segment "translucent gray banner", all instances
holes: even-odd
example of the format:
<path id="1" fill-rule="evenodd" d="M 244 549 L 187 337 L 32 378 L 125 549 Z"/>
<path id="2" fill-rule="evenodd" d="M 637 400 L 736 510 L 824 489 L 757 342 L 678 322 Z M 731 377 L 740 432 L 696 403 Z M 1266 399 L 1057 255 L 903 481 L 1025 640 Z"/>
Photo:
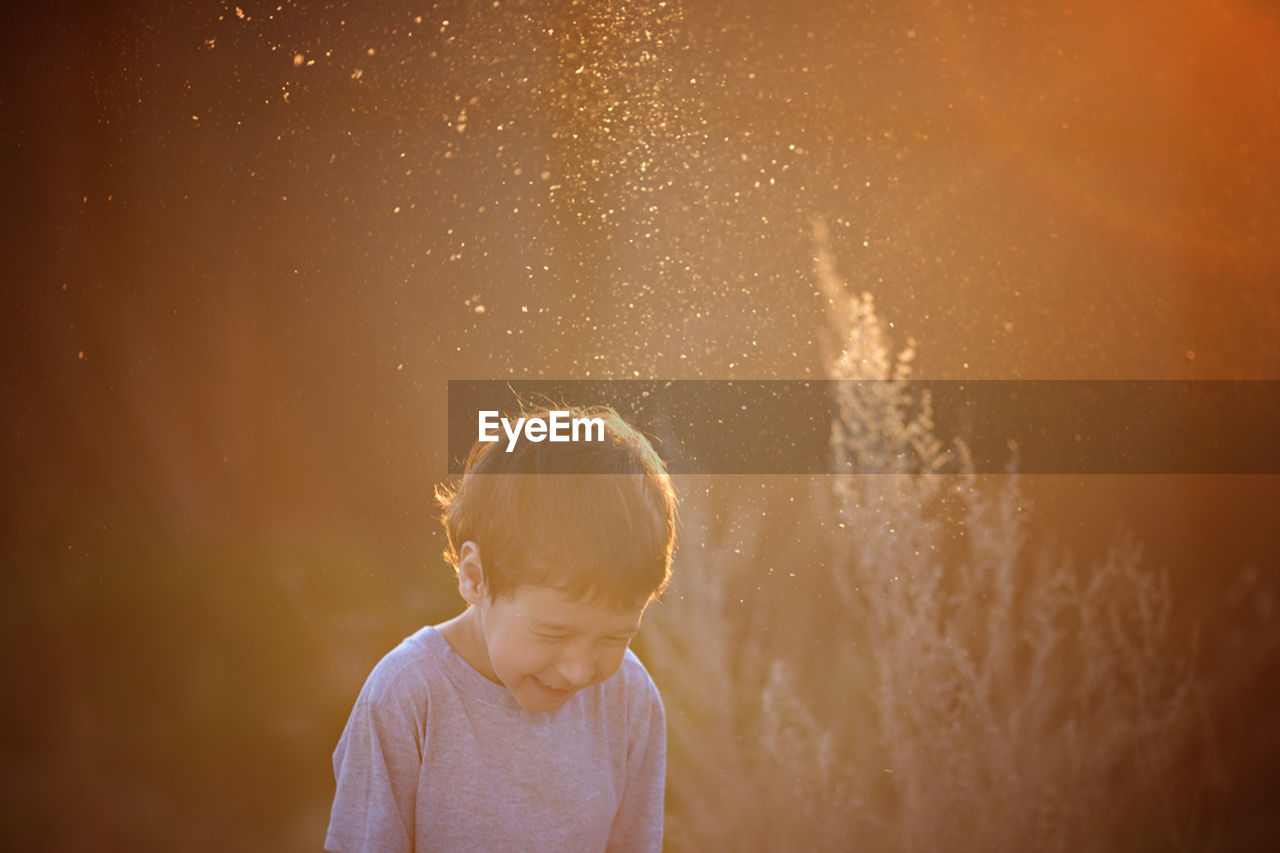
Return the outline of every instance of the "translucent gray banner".
<path id="1" fill-rule="evenodd" d="M 514 441 L 550 439 L 516 429 L 523 408 L 608 405 L 650 438 L 673 474 L 953 473 L 970 464 L 974 473 L 1006 473 L 1011 467 L 1028 474 L 1280 474 L 1280 382 L 1267 380 L 1180 381 L 946 380 L 878 381 L 720 380 L 450 380 L 448 384 L 449 473 L 461 475 L 466 457 L 483 432 L 504 450 Z M 932 437 L 953 454 L 942 465 L 936 455 L 920 451 Z M 571 437 L 567 421 L 554 437 Z M 963 443 L 968 462 L 962 463 L 956 439 Z M 926 399 L 932 416 L 924 419 Z"/>

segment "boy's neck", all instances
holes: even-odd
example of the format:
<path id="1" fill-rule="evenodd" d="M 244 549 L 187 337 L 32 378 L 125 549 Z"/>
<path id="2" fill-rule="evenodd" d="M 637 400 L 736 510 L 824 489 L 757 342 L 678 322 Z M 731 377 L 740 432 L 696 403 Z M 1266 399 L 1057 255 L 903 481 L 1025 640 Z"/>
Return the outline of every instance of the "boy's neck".
<path id="1" fill-rule="evenodd" d="M 454 651 L 466 663 L 487 679 L 496 683 L 501 683 L 494 672 L 490 663 L 480 621 L 481 615 L 474 605 L 470 605 L 462 613 L 447 621 L 435 626 Z"/>

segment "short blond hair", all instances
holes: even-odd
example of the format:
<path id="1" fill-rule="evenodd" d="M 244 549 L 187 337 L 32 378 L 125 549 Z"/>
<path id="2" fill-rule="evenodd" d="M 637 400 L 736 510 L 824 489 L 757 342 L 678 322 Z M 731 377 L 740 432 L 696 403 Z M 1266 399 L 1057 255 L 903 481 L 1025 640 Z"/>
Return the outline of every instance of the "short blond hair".
<path id="1" fill-rule="evenodd" d="M 580 408 L 568 406 L 522 412 L 525 418 L 547 421 L 551 411 L 567 411 L 571 417 L 599 418 L 605 424 L 603 442 L 518 442 L 509 453 L 498 443 L 477 443 L 470 451 L 462 477 L 455 485 L 438 487 L 435 493 L 449 541 L 445 556 L 456 569 L 462 542 L 473 541 L 478 545 L 488 593 L 492 600 L 522 585 L 545 585 L 562 589 L 572 596 L 598 598 L 618 608 L 631 607 L 659 596 L 668 582 L 677 521 L 677 498 L 664 464 L 646 437 L 607 406 Z"/>

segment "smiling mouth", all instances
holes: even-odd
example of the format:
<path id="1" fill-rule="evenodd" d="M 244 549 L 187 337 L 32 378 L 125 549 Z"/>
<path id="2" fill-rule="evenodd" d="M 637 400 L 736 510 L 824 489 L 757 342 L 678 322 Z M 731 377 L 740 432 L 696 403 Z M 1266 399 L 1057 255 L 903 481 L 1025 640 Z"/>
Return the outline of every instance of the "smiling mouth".
<path id="1" fill-rule="evenodd" d="M 557 688 L 548 684 L 538 677 L 534 676 L 536 682 L 550 692 L 556 695 L 567 695 L 573 692 L 571 688 Z"/>

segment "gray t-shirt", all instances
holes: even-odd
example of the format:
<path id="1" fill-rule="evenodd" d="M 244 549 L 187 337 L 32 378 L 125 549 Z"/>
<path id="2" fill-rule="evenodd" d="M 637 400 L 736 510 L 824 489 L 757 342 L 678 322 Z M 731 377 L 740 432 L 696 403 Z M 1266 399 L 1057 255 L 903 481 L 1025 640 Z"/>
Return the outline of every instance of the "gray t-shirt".
<path id="1" fill-rule="evenodd" d="M 661 849 L 665 761 L 665 717 L 658 691 L 637 657 L 628 649 L 621 669 L 606 681 L 578 692 L 559 709 L 538 713 L 522 710 L 504 686 L 488 680 L 460 658 L 436 628 L 427 626 L 407 638 L 377 664 L 362 689 L 332 758 L 337 784 L 325 846 L 329 851 L 451 851 L 656 851 Z"/>

